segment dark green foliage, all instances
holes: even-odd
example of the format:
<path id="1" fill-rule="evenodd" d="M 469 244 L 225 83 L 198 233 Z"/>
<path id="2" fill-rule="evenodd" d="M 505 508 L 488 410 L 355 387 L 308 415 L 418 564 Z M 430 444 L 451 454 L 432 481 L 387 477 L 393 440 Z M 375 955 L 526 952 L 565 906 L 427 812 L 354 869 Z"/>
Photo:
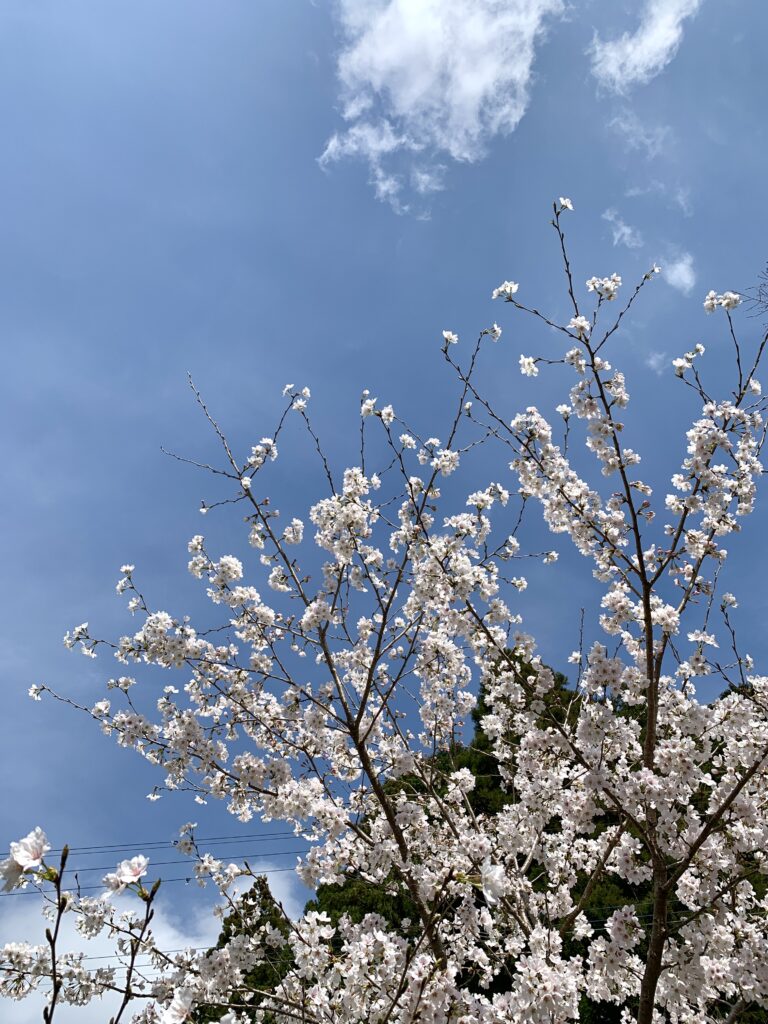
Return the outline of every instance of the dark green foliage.
<path id="1" fill-rule="evenodd" d="M 421 931 L 417 908 L 407 895 L 394 889 L 389 893 L 384 886 L 375 885 L 357 876 L 352 876 L 344 884 L 323 885 L 319 887 L 315 898 L 307 904 L 306 911 L 326 912 L 335 927 L 344 913 L 355 923 L 359 923 L 368 914 L 377 914 L 384 918 L 393 929 L 405 935 L 416 935 Z"/>
<path id="2" fill-rule="evenodd" d="M 241 910 L 226 917 L 216 948 L 222 948 L 234 935 L 258 936 L 265 927 L 270 926 L 287 936 L 289 928 L 279 907 L 273 897 L 265 876 L 258 876 L 251 888 L 243 897 Z M 257 1007 L 261 1001 L 258 996 L 253 997 L 249 994 L 255 990 L 272 991 L 286 975 L 291 965 L 290 947 L 286 946 L 276 949 L 264 944 L 264 960 L 246 975 L 244 981 L 245 1000 Z M 222 1019 L 227 1007 L 203 1007 L 196 1009 L 193 1018 L 194 1024 L 206 1024 Z"/>

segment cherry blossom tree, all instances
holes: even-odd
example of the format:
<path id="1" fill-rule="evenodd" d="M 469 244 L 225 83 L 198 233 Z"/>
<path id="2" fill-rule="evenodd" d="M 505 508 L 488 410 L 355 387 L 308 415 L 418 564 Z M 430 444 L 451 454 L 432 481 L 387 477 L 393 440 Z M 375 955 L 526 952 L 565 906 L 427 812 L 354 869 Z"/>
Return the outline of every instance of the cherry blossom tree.
<path id="1" fill-rule="evenodd" d="M 104 894 L 91 898 L 65 887 L 66 855 L 49 864 L 50 843 L 39 828 L 13 846 L 1 869 L 7 887 L 39 886 L 50 920 L 45 943 L 4 947 L 0 991 L 18 998 L 47 985 L 46 1023 L 63 1002 L 81 1004 L 112 989 L 120 997 L 115 1019 L 178 1024 L 200 1011 L 221 1011 L 226 1024 L 260 1021 L 350 1024 L 556 1024 L 577 1019 L 584 997 L 627 1023 L 735 1021 L 754 1008 L 767 1013 L 768 676 L 759 676 L 736 642 L 733 593 L 722 589 L 727 539 L 753 509 L 765 428 L 758 366 L 768 337 L 746 346 L 737 333 L 738 293 L 708 293 L 703 308 L 719 317 L 734 353 L 732 391 L 709 394 L 699 344 L 672 363 L 697 408 L 668 494 L 660 504 L 637 472 L 641 457 L 625 443 L 626 383 L 607 359 L 633 308 L 659 272 L 654 265 L 623 300 L 620 276 L 575 280 L 562 227 L 574 204 L 562 197 L 552 209 L 569 310 L 565 318 L 541 314 L 512 280 L 492 291 L 506 312 L 535 319 L 550 328 L 547 356 L 519 355 L 521 373 L 531 377 L 560 364 L 571 382 L 554 424 L 535 406 L 510 416 L 485 397 L 479 366 L 503 331 L 493 322 L 466 351 L 454 331 L 443 331 L 442 355 L 458 390 L 442 437 L 425 436 L 368 393 L 363 395 L 360 460 L 339 478 L 308 416 L 309 390 L 287 386 L 284 413 L 273 431 L 241 457 L 195 391 L 221 445 L 222 464 L 210 467 L 228 491 L 218 504 L 244 507 L 253 559 L 217 554 L 202 535 L 189 541 L 189 571 L 204 584 L 218 616 L 213 628 L 154 608 L 140 590 L 134 567 L 124 565 L 118 588 L 139 625 L 113 645 L 78 625 L 65 640 L 88 656 L 112 653 L 119 666 L 108 696 L 86 709 L 106 732 L 156 765 L 166 787 L 222 799 L 236 818 L 284 821 L 312 845 L 296 871 L 310 887 L 361 879 L 406 902 L 414 916 L 395 927 L 380 914 L 332 919 L 315 909 L 276 928 L 271 908 L 241 894 L 249 866 L 224 864 L 198 847 L 192 826 L 183 827 L 179 845 L 221 892 L 221 911 L 245 923 L 210 953 L 167 954 L 152 939 L 156 885 L 140 852 L 106 877 Z M 572 658 L 578 678 L 568 700 L 550 699 L 559 683 L 523 627 L 520 509 L 536 502 L 550 531 L 568 536 L 602 588 L 601 612 Z M 267 495 L 267 478 L 287 424 L 297 416 L 323 466 L 327 492 L 306 509 L 279 510 Z M 475 809 L 473 772 L 450 759 L 482 691 L 482 725 L 509 796 L 493 815 Z M 82 955 L 60 951 L 60 923 L 69 914 L 85 936 L 112 933 L 123 967 L 89 970 Z M 499 454 L 498 470 L 485 486 L 456 498 L 462 470 L 480 450 Z M 595 889 L 614 879 L 632 896 L 598 917 L 589 911 Z M 154 682 L 140 679 L 143 666 L 157 666 L 180 678 L 157 695 Z M 695 679 L 717 677 L 721 698 L 708 703 L 696 697 Z M 284 967 L 272 986 L 255 986 L 259 966 L 279 962 Z M 136 911 L 116 910 L 111 897 L 132 892 Z M 568 456 L 583 435 L 591 464 Z"/>

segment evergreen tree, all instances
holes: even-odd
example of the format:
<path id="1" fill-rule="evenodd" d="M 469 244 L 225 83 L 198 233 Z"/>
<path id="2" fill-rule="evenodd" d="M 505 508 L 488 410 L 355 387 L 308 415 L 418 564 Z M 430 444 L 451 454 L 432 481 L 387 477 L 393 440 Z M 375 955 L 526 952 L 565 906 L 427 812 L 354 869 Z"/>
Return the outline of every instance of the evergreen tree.
<path id="1" fill-rule="evenodd" d="M 260 948 L 263 959 L 244 976 L 243 989 L 248 994 L 244 1000 L 256 1010 L 262 1000 L 252 992 L 260 990 L 267 991 L 273 990 L 285 976 L 291 965 L 290 948 L 282 942 L 287 936 L 289 927 L 282 911 L 271 893 L 266 876 L 258 876 L 245 896 L 239 909 L 225 918 L 217 945 L 211 954 L 223 947 L 237 934 L 260 940 Z M 206 1024 L 220 1020 L 228 1008 L 219 1006 L 204 1006 L 195 1010 L 192 1020 L 197 1024 Z M 270 1024 L 271 1015 L 267 1014 L 263 1024 Z"/>

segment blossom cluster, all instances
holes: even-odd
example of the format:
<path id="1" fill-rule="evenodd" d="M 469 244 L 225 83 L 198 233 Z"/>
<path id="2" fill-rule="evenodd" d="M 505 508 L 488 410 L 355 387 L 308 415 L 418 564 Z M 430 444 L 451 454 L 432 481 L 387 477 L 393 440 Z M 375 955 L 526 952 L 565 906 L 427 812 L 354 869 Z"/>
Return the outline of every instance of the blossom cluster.
<path id="1" fill-rule="evenodd" d="M 729 312 L 734 309 L 742 302 L 740 294 L 731 291 L 727 291 L 721 294 L 716 293 L 713 289 L 707 293 L 703 305 L 706 313 L 713 313 L 717 308 L 722 308 Z"/>
<path id="2" fill-rule="evenodd" d="M 610 301 L 614 300 L 617 296 L 618 290 L 622 283 L 620 275 L 614 273 L 609 277 L 598 278 L 594 276 L 587 280 L 586 284 L 588 291 L 597 293 L 600 298 Z"/>

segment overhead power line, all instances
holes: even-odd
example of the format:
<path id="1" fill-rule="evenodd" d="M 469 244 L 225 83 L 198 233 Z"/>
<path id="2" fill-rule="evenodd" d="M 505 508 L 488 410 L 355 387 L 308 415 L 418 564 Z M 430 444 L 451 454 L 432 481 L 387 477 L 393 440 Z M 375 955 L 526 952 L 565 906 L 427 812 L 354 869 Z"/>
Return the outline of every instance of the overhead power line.
<path id="1" fill-rule="evenodd" d="M 103 852 L 130 850 L 145 850 L 177 846 L 179 840 L 164 840 L 156 839 L 148 841 L 132 841 L 116 844 L 98 844 L 87 846 L 68 846 L 69 853 L 80 853 L 86 855 Z M 195 837 L 195 841 L 197 845 L 250 842 L 255 840 L 264 841 L 273 841 L 277 839 L 292 838 L 303 839 L 292 830 L 263 833 L 239 833 L 231 836 Z M 63 848 L 53 848 L 49 851 L 48 856 L 61 854 Z M 0 845 L 0 850 L 10 848 L 11 841 Z"/>
<path id="2" fill-rule="evenodd" d="M 307 847 L 294 850 L 275 850 L 261 853 L 257 852 L 241 853 L 236 854 L 241 859 L 260 859 L 305 853 Z M 113 863 L 108 865 L 82 866 L 71 867 L 67 865 L 64 873 L 81 873 L 97 871 L 112 871 L 115 865 Z M 161 861 L 154 861 L 150 859 L 150 863 L 153 867 L 184 864 L 191 864 L 190 857 L 185 858 Z"/>
<path id="3" fill-rule="evenodd" d="M 161 879 L 163 885 L 174 882 L 188 882 L 197 881 L 201 878 L 210 877 L 193 872 L 188 875 L 172 878 L 165 878 Z M 0 892 L 0 897 L 7 897 L 36 895 L 40 895 L 40 891 L 35 887 L 7 892 Z M 259 873 L 267 875 L 275 873 L 291 872 L 295 871 L 295 867 L 286 867 L 282 868 L 266 868 Z M 78 887 L 79 892 L 100 890 L 104 890 L 104 885 L 88 885 Z"/>

